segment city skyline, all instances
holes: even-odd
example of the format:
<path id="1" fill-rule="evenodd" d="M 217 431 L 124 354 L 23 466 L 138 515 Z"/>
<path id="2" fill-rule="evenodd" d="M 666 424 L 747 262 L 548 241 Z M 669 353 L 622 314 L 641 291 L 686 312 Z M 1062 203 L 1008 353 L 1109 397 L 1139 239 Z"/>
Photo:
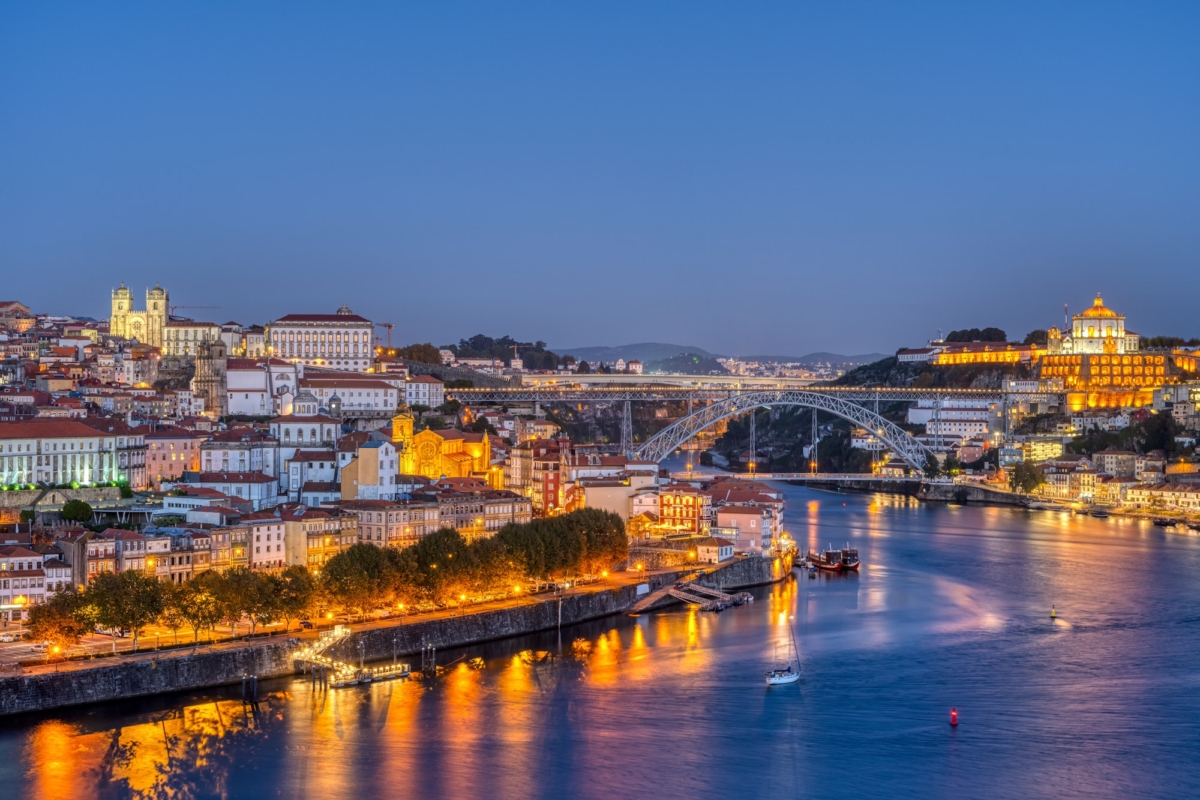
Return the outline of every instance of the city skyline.
<path id="1" fill-rule="evenodd" d="M 1058 321 L 1063 302 L 1076 309 L 1101 290 L 1149 335 L 1191 335 L 1186 297 L 1200 288 L 1195 190 L 1200 165 L 1192 145 L 1200 120 L 1195 94 L 1194 10 L 1148 12 L 1137 6 L 984 10 L 939 6 L 732 10 L 669 5 L 596 11 L 528 6 L 506 9 L 283 6 L 230 9 L 99 10 L 80 4 L 4 9 L 0 18 L 0 104 L 10 122 L 0 133 L 0 260 L 12 296 L 41 307 L 101 318 L 103 305 L 67 309 L 58 295 L 64 280 L 86 297 L 103 297 L 122 280 L 134 288 L 169 282 L 179 303 L 220 307 L 194 317 L 251 324 L 291 311 L 329 311 L 345 301 L 367 318 L 395 322 L 395 340 L 443 343 L 480 332 L 571 346 L 678 341 L 720 353 L 889 352 L 955 328 L 1000 326 L 1015 338 Z M 418 299 L 451 290 L 463 293 L 469 326 Z M 1169 284 L 1175 301 L 1147 289 Z"/>

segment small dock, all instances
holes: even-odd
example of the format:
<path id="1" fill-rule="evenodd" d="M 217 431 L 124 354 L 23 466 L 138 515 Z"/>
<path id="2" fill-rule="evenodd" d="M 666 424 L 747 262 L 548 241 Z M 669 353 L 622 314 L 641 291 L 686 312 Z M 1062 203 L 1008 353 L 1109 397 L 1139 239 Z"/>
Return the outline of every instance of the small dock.
<path id="1" fill-rule="evenodd" d="M 351 631 L 348 625 L 338 625 L 333 630 L 322 632 L 317 640 L 293 653 L 293 660 L 299 662 L 311 673 L 313 682 L 336 688 L 410 676 L 410 664 L 396 664 L 370 667 L 354 665 L 331 657 L 327 652 L 348 637 Z"/>
<path id="2" fill-rule="evenodd" d="M 701 585 L 693 579 L 662 587 L 642 598 L 631 607 L 628 613 L 635 614 L 644 612 L 666 598 L 670 597 L 698 607 L 702 610 L 718 612 L 753 600 L 753 596 L 748 592 L 739 592 L 732 595 L 713 588 Z"/>

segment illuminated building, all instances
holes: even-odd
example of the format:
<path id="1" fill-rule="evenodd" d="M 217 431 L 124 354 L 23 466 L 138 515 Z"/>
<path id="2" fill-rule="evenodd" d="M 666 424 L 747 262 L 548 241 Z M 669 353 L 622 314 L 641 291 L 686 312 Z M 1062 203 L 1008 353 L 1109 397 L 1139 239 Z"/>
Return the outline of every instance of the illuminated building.
<path id="1" fill-rule="evenodd" d="M 1034 345 L 999 342 L 968 342 L 942 345 L 940 350 L 933 359 L 933 363 L 940 366 L 954 366 L 988 364 L 1029 364 L 1042 354 Z"/>
<path id="2" fill-rule="evenodd" d="M 1041 360 L 1040 377 L 1061 379 L 1067 391 L 1067 405 L 1072 412 L 1086 408 L 1140 407 L 1152 404 L 1155 389 L 1178 380 L 1180 370 L 1195 371 L 1195 356 L 1189 353 L 1141 352 L 1138 335 L 1126 329 L 1124 316 L 1105 306 L 1098 295 L 1090 308 L 1073 316 L 1070 330 L 1064 333 L 1056 328 L 1049 328 L 1046 354 Z"/>
<path id="3" fill-rule="evenodd" d="M 418 475 L 435 479 L 443 476 L 453 478 L 480 477 L 486 479 L 489 474 L 491 453 L 490 442 L 486 434 L 473 433 L 450 429 L 437 431 L 428 429 L 414 434 L 414 417 L 408 410 L 404 409 L 393 418 L 391 434 L 396 450 L 401 453 L 401 474 Z"/>
<path id="4" fill-rule="evenodd" d="M 712 496 L 688 484 L 676 483 L 659 488 L 659 517 L 661 526 L 676 534 L 700 535 L 708 532 L 712 521 Z"/>
<path id="5" fill-rule="evenodd" d="M 1062 437 L 1031 437 L 1024 442 L 1024 461 L 1031 463 L 1039 463 L 1051 459 L 1063 456 L 1064 449 Z"/>
<path id="6" fill-rule="evenodd" d="M 1125 316 L 1105 307 L 1099 293 L 1090 307 L 1082 313 L 1072 316 L 1071 332 L 1062 332 L 1055 328 L 1048 329 L 1047 353 L 1052 355 L 1059 354 L 1131 354 L 1139 351 L 1139 335 L 1125 329 Z"/>
<path id="7" fill-rule="evenodd" d="M 144 311 L 135 311 L 132 293 L 122 282 L 119 288 L 112 292 L 111 313 L 109 324 L 109 333 L 113 336 L 130 339 L 137 339 L 140 343 L 162 348 L 164 342 L 164 332 L 168 322 L 169 296 L 168 291 L 157 285 L 146 293 L 146 307 Z"/>
<path id="8" fill-rule="evenodd" d="M 270 355 L 295 362 L 335 369 L 365 372 L 371 365 L 373 341 L 373 326 L 370 321 L 352 312 L 347 306 L 343 305 L 335 314 L 289 314 L 271 323 L 267 331 L 267 342 Z"/>

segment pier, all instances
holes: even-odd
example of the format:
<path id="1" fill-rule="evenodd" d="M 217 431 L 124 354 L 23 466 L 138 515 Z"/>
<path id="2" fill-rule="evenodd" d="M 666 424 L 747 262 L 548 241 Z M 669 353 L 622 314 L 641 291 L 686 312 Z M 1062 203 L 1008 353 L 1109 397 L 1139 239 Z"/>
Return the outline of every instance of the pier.
<path id="1" fill-rule="evenodd" d="M 357 667 L 351 663 L 334 658 L 326 653 L 348 639 L 352 631 L 348 625 L 337 625 L 333 630 L 322 632 L 314 642 L 293 652 L 293 659 L 310 672 L 313 682 L 337 688 L 380 680 L 385 680 L 408 676 L 411 671 L 409 664 L 393 664 L 366 668 L 361 659 Z"/>

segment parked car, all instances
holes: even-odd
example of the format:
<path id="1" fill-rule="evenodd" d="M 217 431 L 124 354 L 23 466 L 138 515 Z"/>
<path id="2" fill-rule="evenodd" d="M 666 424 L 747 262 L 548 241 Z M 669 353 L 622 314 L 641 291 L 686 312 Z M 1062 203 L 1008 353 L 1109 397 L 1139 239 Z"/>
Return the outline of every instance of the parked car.
<path id="1" fill-rule="evenodd" d="M 19 637 L 17 634 L 11 633 L 0 633 L 0 642 L 9 643 L 18 641 Z"/>
<path id="2" fill-rule="evenodd" d="M 310 630 L 314 627 L 312 622 L 307 620 L 302 620 L 299 624 L 302 629 L 306 630 Z"/>
<path id="3" fill-rule="evenodd" d="M 34 643 L 30 648 L 31 652 L 40 653 L 44 653 L 48 648 L 49 642 L 43 642 L 41 643 Z"/>

